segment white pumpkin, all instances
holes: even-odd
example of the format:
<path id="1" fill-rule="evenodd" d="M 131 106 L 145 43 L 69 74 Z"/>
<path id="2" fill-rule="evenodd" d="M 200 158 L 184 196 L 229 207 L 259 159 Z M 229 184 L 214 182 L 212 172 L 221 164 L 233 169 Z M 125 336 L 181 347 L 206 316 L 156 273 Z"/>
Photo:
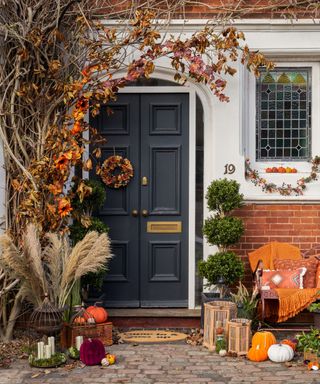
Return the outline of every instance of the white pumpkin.
<path id="1" fill-rule="evenodd" d="M 110 364 L 108 359 L 107 358 L 103 358 L 101 361 L 101 365 L 104 366 L 109 366 Z"/>
<path id="2" fill-rule="evenodd" d="M 219 354 L 222 358 L 223 357 L 227 355 L 227 350 L 223 349 L 222 348 L 219 352 Z"/>
<path id="3" fill-rule="evenodd" d="M 294 356 L 294 352 L 291 346 L 283 344 L 274 344 L 269 347 L 268 352 L 268 356 L 271 361 L 279 363 L 282 362 L 286 362 L 292 360 Z"/>

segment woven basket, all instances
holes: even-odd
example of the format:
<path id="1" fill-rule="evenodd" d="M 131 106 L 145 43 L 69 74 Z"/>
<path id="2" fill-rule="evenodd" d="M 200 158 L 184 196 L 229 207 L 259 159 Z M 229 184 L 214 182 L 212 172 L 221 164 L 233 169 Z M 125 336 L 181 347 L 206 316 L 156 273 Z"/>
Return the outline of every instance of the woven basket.
<path id="1" fill-rule="evenodd" d="M 86 339 L 91 338 L 99 339 L 104 345 L 108 346 L 112 345 L 113 341 L 112 336 L 112 322 L 105 322 L 107 323 L 102 323 L 91 325 L 92 324 L 78 326 L 73 324 L 74 325 L 65 324 L 61 333 L 61 348 L 68 348 L 75 345 L 75 340 L 76 336 L 82 336 Z"/>
<path id="2" fill-rule="evenodd" d="M 221 323 L 225 328 L 225 335 L 228 339 L 228 322 L 229 320 L 237 317 L 237 308 L 235 303 L 228 301 L 212 301 L 214 302 L 204 303 L 204 334 L 203 345 L 210 350 L 215 350 L 215 327 L 217 323 Z"/>
<path id="3" fill-rule="evenodd" d="M 240 319 L 231 319 L 228 323 L 229 336 L 228 347 L 228 351 L 233 353 L 237 353 L 237 355 L 246 355 L 249 349 L 251 337 L 251 320 L 238 318 Z"/>

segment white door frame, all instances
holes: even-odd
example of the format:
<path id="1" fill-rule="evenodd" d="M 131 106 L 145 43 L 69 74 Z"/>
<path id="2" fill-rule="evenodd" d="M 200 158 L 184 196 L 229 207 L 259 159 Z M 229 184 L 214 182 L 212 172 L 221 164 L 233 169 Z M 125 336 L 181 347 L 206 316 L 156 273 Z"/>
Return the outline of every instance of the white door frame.
<path id="1" fill-rule="evenodd" d="M 213 99 L 212 94 L 208 87 L 195 83 L 189 82 L 184 86 L 132 86 L 119 90 L 119 93 L 133 93 L 137 94 L 148 93 L 182 93 L 189 94 L 189 198 L 188 239 L 188 309 L 195 309 L 195 277 L 197 272 L 195 262 L 195 206 L 196 166 L 196 95 L 198 95 L 202 103 L 204 115 L 204 191 L 213 178 L 214 162 L 214 154 L 212 150 L 214 141 L 214 130 L 212 117 L 213 105 Z M 173 81 L 172 70 L 163 69 L 160 71 L 156 71 L 152 77 L 165 80 Z M 203 251 L 204 259 L 210 252 L 210 248 L 204 240 Z M 84 156 L 84 160 L 89 157 L 89 148 L 87 144 Z M 206 204 L 204 200 L 203 204 L 204 210 L 204 218 L 208 215 Z M 89 173 L 83 170 L 83 178 L 89 178 Z M 89 123 L 89 113 L 87 113 L 85 120 Z M 84 137 L 89 138 L 89 132 L 86 131 Z"/>

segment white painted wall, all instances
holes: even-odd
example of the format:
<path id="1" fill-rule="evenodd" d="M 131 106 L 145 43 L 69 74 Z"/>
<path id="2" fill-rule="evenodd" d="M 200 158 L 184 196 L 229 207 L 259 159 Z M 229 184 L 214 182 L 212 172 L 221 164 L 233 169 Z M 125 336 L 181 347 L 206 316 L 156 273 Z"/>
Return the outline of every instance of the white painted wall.
<path id="1" fill-rule="evenodd" d="M 241 184 L 241 190 L 247 200 L 273 201 L 277 200 L 290 201 L 309 201 L 320 200 L 320 181 L 309 184 L 303 196 L 284 197 L 277 194 L 265 194 L 261 189 L 245 179 L 244 164 L 245 158 L 249 157 L 253 167 L 259 170 L 266 179 L 280 185 L 285 182 L 295 185 L 297 180 L 304 176 L 308 176 L 311 168 L 310 163 L 279 162 L 274 165 L 295 166 L 300 171 L 296 174 L 264 174 L 265 164 L 255 163 L 254 157 L 255 127 L 255 77 L 239 65 L 239 70 L 235 77 L 229 79 L 226 92 L 230 99 L 230 103 L 221 103 L 212 96 L 213 100 L 211 102 L 213 108 L 211 120 L 205 123 L 210 125 L 205 128 L 206 133 L 205 150 L 205 186 L 214 178 L 224 177 L 225 164 L 235 164 L 236 172 L 228 177 L 235 179 Z M 260 20 L 242 20 L 237 27 L 245 32 L 246 42 L 251 49 L 260 50 L 280 65 L 299 65 L 312 66 L 313 95 L 312 104 L 312 156 L 320 155 L 320 23 L 306 20 L 298 22 Z M 203 25 L 204 21 L 197 21 L 190 21 L 182 25 L 181 21 L 177 21 L 171 28 L 171 32 L 176 33 L 182 28 L 188 36 Z"/>

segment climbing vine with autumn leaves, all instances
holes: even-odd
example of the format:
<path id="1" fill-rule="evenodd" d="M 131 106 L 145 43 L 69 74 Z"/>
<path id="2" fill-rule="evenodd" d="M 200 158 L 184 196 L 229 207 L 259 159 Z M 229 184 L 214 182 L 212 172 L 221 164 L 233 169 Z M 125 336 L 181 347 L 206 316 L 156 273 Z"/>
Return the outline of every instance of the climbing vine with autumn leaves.
<path id="1" fill-rule="evenodd" d="M 87 124 L 87 114 L 94 116 L 111 101 L 115 100 L 119 89 L 142 77 L 150 78 L 160 58 L 169 60 L 173 69 L 173 78 L 182 85 L 189 79 L 207 85 L 220 101 L 228 101 L 225 91 L 228 76 L 236 74 L 236 61 L 239 60 L 257 75 L 260 66 L 272 66 L 260 52 L 251 52 L 244 42 L 244 34 L 232 27 L 218 27 L 208 26 L 188 37 L 175 37 L 160 33 L 160 26 L 155 23 L 158 14 L 149 7 L 138 7 L 120 24 L 106 25 L 92 17 L 88 1 L 60 1 L 60 11 L 55 8 L 56 0 L 47 0 L 45 9 L 56 13 L 55 24 L 50 12 L 45 14 L 40 6 L 21 6 L 25 12 L 23 29 L 17 32 L 12 26 L 23 13 L 17 15 L 8 7 L 0 7 L 8 22 L 0 28 L 0 34 L 4 49 L 4 65 L 0 72 L 2 98 L 0 95 L 0 134 L 4 144 L 7 176 L 7 227 L 17 239 L 28 221 L 35 222 L 43 232 L 65 230 L 73 211 L 70 179 L 74 166 L 89 170 L 94 166 L 96 173 L 100 172 L 99 160 L 101 139 L 96 131 Z M 90 143 L 96 146 L 92 153 L 95 158 L 84 159 L 85 148 L 89 143 L 84 131 L 90 131 Z M 80 180 L 77 192 L 82 197 L 90 191 Z M 42 4 L 45 0 L 38 0 L 32 3 Z M 19 0 L 10 0 L 15 3 Z"/>

